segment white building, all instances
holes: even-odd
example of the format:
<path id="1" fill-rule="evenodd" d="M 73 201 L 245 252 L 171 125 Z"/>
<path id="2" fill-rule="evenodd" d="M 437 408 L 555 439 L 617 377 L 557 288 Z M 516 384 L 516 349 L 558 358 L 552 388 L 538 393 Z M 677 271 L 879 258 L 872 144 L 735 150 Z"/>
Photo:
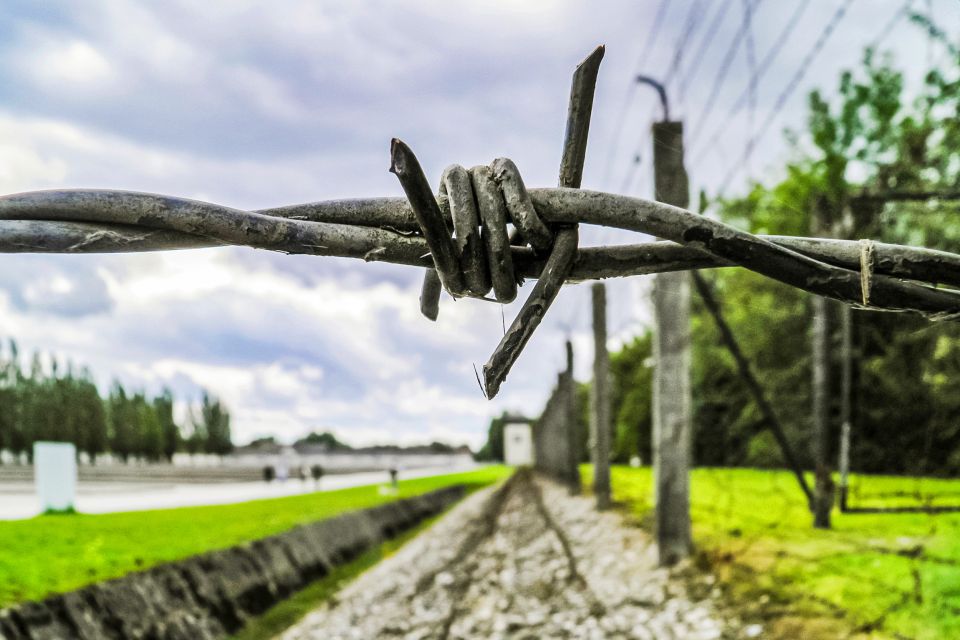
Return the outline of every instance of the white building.
<path id="1" fill-rule="evenodd" d="M 514 466 L 529 466 L 533 464 L 533 454 L 532 431 L 531 425 L 527 423 L 509 423 L 504 426 L 504 459 L 506 464 Z"/>

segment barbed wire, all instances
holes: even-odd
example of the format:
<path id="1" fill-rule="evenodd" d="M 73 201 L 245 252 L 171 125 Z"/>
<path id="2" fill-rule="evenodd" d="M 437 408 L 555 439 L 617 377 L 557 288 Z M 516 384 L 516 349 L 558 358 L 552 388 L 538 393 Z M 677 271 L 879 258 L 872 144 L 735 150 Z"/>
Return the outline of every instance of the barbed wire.
<path id="1" fill-rule="evenodd" d="M 424 231 L 415 212 L 424 202 L 413 204 L 405 198 L 379 198 L 318 202 L 250 212 L 176 197 L 118 191 L 75 190 L 34 192 L 0 197 L 0 252 L 101 253 L 162 250 L 237 245 L 294 254 L 345 257 L 430 268 L 439 267 L 448 274 L 447 291 L 455 297 L 478 297 L 481 289 L 466 289 L 459 255 L 451 248 L 444 263 L 442 243 L 455 241 L 447 234 L 438 237 Z M 536 215 L 555 245 L 558 233 L 577 223 L 595 224 L 648 234 L 670 240 L 630 245 L 579 248 L 568 251 L 568 268 L 561 281 L 574 281 L 739 265 L 801 289 L 863 307 L 860 265 L 862 243 L 855 241 L 752 235 L 706 217 L 654 201 L 600 192 L 564 188 L 526 189 L 510 181 L 502 177 L 493 199 L 502 199 L 509 217 L 501 222 L 519 224 L 524 215 Z M 927 283 L 960 286 L 960 255 L 934 250 L 873 242 L 874 259 L 867 308 L 918 312 L 932 319 L 956 319 L 960 309 L 960 293 L 899 280 L 903 278 Z M 510 246 L 509 251 L 513 280 L 544 277 L 553 267 L 544 251 L 551 241 L 542 236 L 535 246 Z M 463 194 L 431 197 L 444 225 L 456 226 L 447 211 Z M 413 154 L 397 141 L 393 155 Z M 498 254 L 487 243 L 487 258 Z M 493 165 L 502 169 L 505 161 Z"/>
<path id="2" fill-rule="evenodd" d="M 227 246 L 243 246 L 285 253 L 343 257 L 427 268 L 420 306 L 425 315 L 435 319 L 441 287 L 451 295 L 508 303 L 525 277 L 537 279 L 532 291 L 483 370 L 485 394 L 492 398 L 565 282 L 738 265 L 796 288 L 863 308 L 916 313 L 933 320 L 960 320 L 960 291 L 935 287 L 941 283 L 960 288 L 960 255 L 928 249 L 887 244 L 813 238 L 754 235 L 681 208 L 629 196 L 580 189 L 595 83 L 604 48 L 599 47 L 578 67 L 574 75 L 558 188 L 527 189 L 515 165 L 508 158 L 468 170 L 454 165 L 444 171 L 440 195 L 434 194 L 411 148 L 395 138 L 391 144 L 391 168 L 407 196 L 316 202 L 252 211 L 170 196 L 111 190 L 51 190 L 0 196 L 0 253 L 111 253 Z M 578 224 L 591 224 L 642 233 L 665 240 L 631 245 L 579 247 Z M 869 246 L 873 259 L 863 261 L 864 246 Z"/>

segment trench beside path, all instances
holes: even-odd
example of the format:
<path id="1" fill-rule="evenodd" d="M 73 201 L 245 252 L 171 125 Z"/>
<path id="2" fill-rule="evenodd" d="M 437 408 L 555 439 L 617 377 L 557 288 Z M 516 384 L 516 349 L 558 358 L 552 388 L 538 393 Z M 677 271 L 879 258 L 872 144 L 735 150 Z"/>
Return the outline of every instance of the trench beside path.
<path id="1" fill-rule="evenodd" d="M 492 488 L 473 494 L 422 535 L 366 573 L 282 635 L 283 640 L 398 638 L 409 640 L 431 638 L 605 638 L 708 639 L 741 637 L 740 624 L 724 615 L 709 595 L 699 600 L 691 597 L 684 581 L 657 567 L 655 549 L 645 531 L 626 524 L 617 512 L 597 513 L 590 498 L 569 496 L 565 488 L 521 472 L 501 488 Z"/>

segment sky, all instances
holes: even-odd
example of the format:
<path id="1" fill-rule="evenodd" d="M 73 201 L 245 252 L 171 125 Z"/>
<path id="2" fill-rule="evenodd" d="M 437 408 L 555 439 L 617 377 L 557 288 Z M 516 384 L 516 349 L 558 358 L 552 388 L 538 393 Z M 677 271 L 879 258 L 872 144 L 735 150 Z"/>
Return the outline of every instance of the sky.
<path id="1" fill-rule="evenodd" d="M 632 81 L 639 72 L 666 79 L 672 118 L 685 120 L 688 167 L 694 188 L 734 195 L 752 180 L 775 180 L 790 152 L 782 130 L 802 128 L 808 90 L 834 90 L 840 70 L 857 66 L 868 43 L 892 52 L 913 83 L 943 52 L 900 15 L 904 0 L 647 0 L 611 2 L 267 2 L 170 0 L 152 3 L 98 0 L 81 3 L 8 0 L 0 6 L 0 193 L 56 188 L 112 188 L 169 194 L 250 209 L 337 198 L 403 195 L 389 168 L 389 140 L 397 136 L 412 146 L 432 181 L 452 162 L 472 167 L 505 155 L 515 160 L 528 186 L 556 185 L 571 72 L 596 45 L 605 44 L 586 160 L 583 187 L 650 197 L 649 125 L 660 113 L 653 91 Z M 208 388 L 230 407 L 236 442 L 272 434 L 287 442 L 315 430 L 330 430 L 351 444 L 430 442 L 482 445 L 490 418 L 506 409 L 538 416 L 564 362 L 564 340 L 574 341 L 577 378 L 588 379 L 592 359 L 588 284 L 565 287 L 493 402 L 483 398 L 473 371 L 485 362 L 520 306 L 444 298 L 436 324 L 418 314 L 419 270 L 345 259 L 282 255 L 242 247 L 132 255 L 0 255 L 0 338 L 16 338 L 23 351 L 39 350 L 90 368 L 104 390 L 113 379 L 154 392 L 167 385 L 186 403 Z M 608 282 L 611 349 L 650 325 L 649 277 Z M 912 5 L 955 33 L 960 25 L 960 1 L 914 0 Z M 638 240 L 622 233 L 588 228 L 582 232 L 583 245 Z M 815 54 L 812 49 L 841 5 L 848 8 Z M 750 93 L 751 69 L 762 69 Z"/>

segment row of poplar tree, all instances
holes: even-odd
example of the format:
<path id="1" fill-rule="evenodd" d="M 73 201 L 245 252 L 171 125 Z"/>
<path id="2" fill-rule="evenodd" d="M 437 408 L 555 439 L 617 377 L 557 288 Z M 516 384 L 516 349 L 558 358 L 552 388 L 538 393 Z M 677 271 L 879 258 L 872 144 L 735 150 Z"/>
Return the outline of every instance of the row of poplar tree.
<path id="1" fill-rule="evenodd" d="M 101 455 L 108 453 L 125 462 L 133 458 L 151 461 L 171 460 L 176 451 L 224 455 L 232 450 L 229 410 L 217 399 L 204 391 L 200 406 L 191 412 L 186 424 L 178 425 L 174 418 L 174 396 L 168 388 L 153 398 L 140 390 L 132 391 L 116 381 L 104 398 L 93 380 L 90 370 L 62 364 L 52 357 L 45 363 L 39 353 L 34 353 L 25 367 L 15 341 L 10 341 L 5 349 L 0 349 L 0 450 L 7 450 L 19 459 L 32 457 L 33 442 L 42 441 L 71 442 L 93 462 Z"/>

